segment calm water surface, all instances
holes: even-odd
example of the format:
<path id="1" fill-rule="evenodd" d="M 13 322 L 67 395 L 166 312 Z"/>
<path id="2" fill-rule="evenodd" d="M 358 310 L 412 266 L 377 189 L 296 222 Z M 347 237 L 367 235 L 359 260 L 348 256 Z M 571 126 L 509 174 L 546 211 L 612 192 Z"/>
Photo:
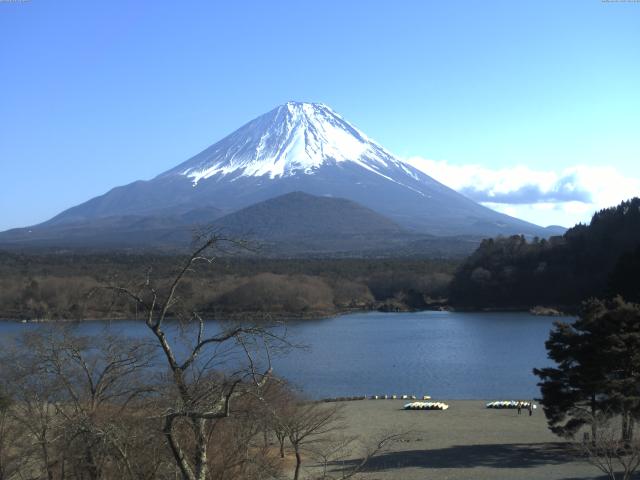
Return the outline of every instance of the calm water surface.
<path id="1" fill-rule="evenodd" d="M 317 398 L 340 396 L 384 394 L 428 394 L 435 398 L 458 399 L 532 398 L 540 395 L 531 368 L 549 365 L 544 345 L 555 318 L 534 316 L 526 313 L 456 313 L 448 312 L 376 313 L 347 315 L 323 320 L 289 322 L 287 335 L 294 343 L 308 345 L 307 349 L 295 350 L 288 355 L 274 360 L 274 368 L 277 374 L 290 380 L 311 396 Z M 81 323 L 79 327 L 83 334 L 97 333 L 107 325 L 112 329 L 138 338 L 149 335 L 144 325 L 133 321 Z M 6 341 L 14 333 L 40 327 L 36 324 L 22 324 L 4 321 L 0 326 L 0 334 Z"/>

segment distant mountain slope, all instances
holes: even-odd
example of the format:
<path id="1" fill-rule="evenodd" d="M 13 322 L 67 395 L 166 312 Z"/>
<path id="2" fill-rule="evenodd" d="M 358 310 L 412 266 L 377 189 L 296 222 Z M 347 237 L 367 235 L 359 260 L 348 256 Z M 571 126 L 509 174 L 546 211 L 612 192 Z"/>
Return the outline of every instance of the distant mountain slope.
<path id="1" fill-rule="evenodd" d="M 71 248 L 92 251 L 120 249 L 135 250 L 170 251 L 188 248 L 193 237 L 194 230 L 203 229 L 217 232 L 226 237 L 247 241 L 250 249 L 235 252 L 246 255 L 257 254 L 270 257 L 299 257 L 303 256 L 338 257 L 457 257 L 468 255 L 480 242 L 480 237 L 440 237 L 409 232 L 387 218 L 350 200 L 328 197 L 320 197 L 300 192 L 291 192 L 250 206 L 222 217 L 217 209 L 205 208 L 167 216 L 129 216 L 99 218 L 89 222 L 60 223 L 43 228 L 39 226 L 5 232 L 4 236 L 12 240 L 0 243 L 0 247 L 11 249 L 33 248 L 46 250 Z"/>
<path id="2" fill-rule="evenodd" d="M 394 222 L 375 212 L 352 201 L 340 198 L 320 197 L 300 192 L 293 192 L 255 204 L 223 217 L 214 222 L 215 226 L 227 231 L 242 234 L 247 234 L 264 239 L 285 239 L 295 237 L 319 236 L 317 237 L 388 235 L 404 233 L 403 229 Z"/>
<path id="3" fill-rule="evenodd" d="M 531 307 L 539 304 L 574 308 L 582 301 L 595 296 L 601 297 L 622 294 L 629 300 L 640 302 L 640 198 L 634 198 L 613 208 L 605 209 L 595 214 L 588 226 L 580 224 L 570 229 L 562 236 L 536 242 L 528 242 L 520 236 L 485 240 L 463 265 L 457 273 L 451 286 L 451 302 L 459 306 L 513 308 Z"/>
<path id="4" fill-rule="evenodd" d="M 486 236 L 502 234 L 549 235 L 544 228 L 491 210 L 454 191 L 394 156 L 328 107 L 321 104 L 289 102 L 255 119 L 192 158 L 148 181 L 139 181 L 119 187 L 65 211 L 39 226 L 40 231 L 66 224 L 89 225 L 102 218 L 137 216 L 157 217 L 212 206 L 226 214 L 287 193 L 299 191 L 315 195 L 349 199 L 383 215 L 404 228 L 415 232 L 436 235 L 473 235 Z M 8 239 L 5 235 L 0 235 L 0 241 Z"/>
<path id="5" fill-rule="evenodd" d="M 213 226 L 223 234 L 248 240 L 259 247 L 262 254 L 279 256 L 324 255 L 331 253 L 350 256 L 369 256 L 377 254 L 389 257 L 396 247 L 406 246 L 410 243 L 425 236 L 408 233 L 391 220 L 361 205 L 346 199 L 316 196 L 300 192 L 293 192 L 255 204 L 223 217 L 214 222 Z M 451 249 L 450 254 L 458 253 Z"/>
<path id="6" fill-rule="evenodd" d="M 168 211 L 164 216 L 159 213 L 153 216 L 129 215 L 100 217 L 90 220 L 79 220 L 56 223 L 47 223 L 29 227 L 10 230 L 0 233 L 0 248 L 39 247 L 98 249 L 114 249 L 165 248 L 172 249 L 189 245 L 193 229 L 198 225 L 208 225 L 221 216 L 221 211 L 212 207 L 204 207 L 180 213 Z"/>

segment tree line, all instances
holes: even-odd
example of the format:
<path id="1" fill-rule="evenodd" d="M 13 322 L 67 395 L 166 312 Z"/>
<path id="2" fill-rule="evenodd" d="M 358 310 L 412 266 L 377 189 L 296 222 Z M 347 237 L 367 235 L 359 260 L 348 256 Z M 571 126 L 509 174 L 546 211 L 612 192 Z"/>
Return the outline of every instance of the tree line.
<path id="1" fill-rule="evenodd" d="M 407 310 L 424 308 L 446 297 L 446 289 L 457 263 L 451 260 L 405 259 L 296 259 L 236 258 L 223 256 L 207 269 L 199 270 L 180 284 L 182 300 L 209 317 L 227 318 L 239 315 L 295 317 L 325 316 L 352 310 Z M 110 296 L 96 290 L 100 285 L 144 276 L 150 268 L 158 282 L 169 282 L 175 273 L 175 266 L 180 257 L 174 255 L 76 254 L 21 255 L 0 252 L 0 318 L 22 319 L 77 320 L 96 318 L 136 318 L 136 306 L 119 300 L 114 302 Z"/>
<path id="2" fill-rule="evenodd" d="M 561 237 L 528 240 L 521 236 L 502 237 L 484 240 L 479 247 L 460 267 L 455 274 L 449 289 L 450 302 L 455 306 L 467 308 L 512 308 L 527 309 L 537 305 L 553 306 L 576 312 L 582 300 L 593 297 L 612 298 L 620 293 L 629 301 L 640 301 L 640 285 L 636 279 L 640 271 L 640 198 L 634 198 L 615 207 L 602 210 L 594 215 L 589 225 L 580 224 L 570 229 Z"/>

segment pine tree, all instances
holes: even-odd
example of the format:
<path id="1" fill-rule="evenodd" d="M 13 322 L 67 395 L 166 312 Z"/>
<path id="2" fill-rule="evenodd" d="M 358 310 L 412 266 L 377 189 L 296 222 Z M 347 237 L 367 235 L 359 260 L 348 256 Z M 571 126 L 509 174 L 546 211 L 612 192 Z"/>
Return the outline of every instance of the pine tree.
<path id="1" fill-rule="evenodd" d="M 580 317 L 571 324 L 558 322 L 546 343 L 549 358 L 557 362 L 557 367 L 552 368 L 534 369 L 534 373 L 540 377 L 541 401 L 550 429 L 558 435 L 572 436 L 585 425 L 591 425 L 593 439 L 597 436 L 597 419 L 599 415 L 620 415 L 622 420 L 622 438 L 628 440 L 632 439 L 634 422 L 640 418 L 640 306 L 625 302 L 619 297 L 608 303 L 597 300 L 585 302 Z"/>
<path id="2" fill-rule="evenodd" d="M 607 373 L 607 395 L 604 402 L 608 411 L 621 415 L 622 425 L 622 440 L 629 441 L 633 438 L 633 429 L 635 421 L 640 419 L 640 305 L 625 302 L 618 296 L 609 305 L 606 309 L 596 308 L 589 312 L 593 316 L 588 320 L 595 324 L 595 333 L 601 336 L 598 355 Z"/>

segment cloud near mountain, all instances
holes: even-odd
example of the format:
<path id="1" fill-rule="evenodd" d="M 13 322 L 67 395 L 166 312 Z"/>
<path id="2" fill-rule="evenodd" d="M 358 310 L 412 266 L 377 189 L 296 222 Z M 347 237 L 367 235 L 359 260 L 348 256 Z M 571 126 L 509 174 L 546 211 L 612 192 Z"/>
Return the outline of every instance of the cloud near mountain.
<path id="1" fill-rule="evenodd" d="M 409 157 L 407 162 L 448 186 L 485 205 L 503 212 L 538 223 L 559 223 L 569 226 L 575 223 L 588 221 L 595 211 L 618 204 L 622 201 L 637 195 L 640 191 L 640 179 L 628 177 L 612 166 L 598 166 L 576 165 L 559 171 L 549 170 L 537 170 L 523 166 L 517 166 L 500 169 L 491 169 L 475 164 L 457 165 L 444 161 L 433 160 L 420 157 Z"/>
<path id="2" fill-rule="evenodd" d="M 464 187 L 459 191 L 472 199 L 479 202 L 485 202 L 509 204 L 561 203 L 574 201 L 586 203 L 592 203 L 592 197 L 590 193 L 582 188 L 578 183 L 575 172 L 562 177 L 554 184 L 548 190 L 544 190 L 542 185 L 531 183 L 520 186 L 513 190 L 501 191 L 495 188 L 480 189 L 475 185 L 470 185 Z"/>

